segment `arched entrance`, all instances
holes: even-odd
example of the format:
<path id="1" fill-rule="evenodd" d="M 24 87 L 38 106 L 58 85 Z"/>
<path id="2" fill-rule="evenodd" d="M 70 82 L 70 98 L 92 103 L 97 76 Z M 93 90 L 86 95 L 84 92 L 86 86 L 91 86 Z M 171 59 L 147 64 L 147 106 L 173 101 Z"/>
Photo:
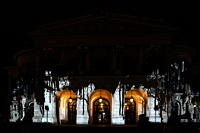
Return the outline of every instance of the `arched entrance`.
<path id="1" fill-rule="evenodd" d="M 107 90 L 101 89 L 96 89 L 98 90 L 94 90 L 90 95 L 89 102 L 89 123 L 94 124 L 110 124 L 111 122 L 112 103 L 112 95 Z"/>
<path id="2" fill-rule="evenodd" d="M 133 124 L 138 122 L 139 120 L 139 116 L 143 114 L 144 115 L 146 116 L 147 99 L 147 94 L 143 91 L 140 89 L 132 89 L 128 91 L 125 95 L 124 111 L 125 113 L 125 124 Z"/>
<path id="3" fill-rule="evenodd" d="M 93 116 L 94 120 L 93 121 L 94 124 L 109 124 L 110 122 L 110 105 L 109 101 L 100 97 L 100 98 L 95 101 L 94 100 L 93 111 L 94 111 Z"/>
<path id="4" fill-rule="evenodd" d="M 60 91 L 60 92 L 56 94 L 56 111 L 57 119 L 58 123 L 63 124 L 75 124 L 76 122 L 76 95 L 73 91 L 69 90 L 64 90 Z"/>

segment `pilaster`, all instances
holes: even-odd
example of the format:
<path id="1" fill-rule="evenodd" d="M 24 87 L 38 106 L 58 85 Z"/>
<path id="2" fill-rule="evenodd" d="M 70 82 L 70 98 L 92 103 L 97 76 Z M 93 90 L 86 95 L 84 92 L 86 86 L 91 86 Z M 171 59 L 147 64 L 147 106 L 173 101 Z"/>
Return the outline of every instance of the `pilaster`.
<path id="1" fill-rule="evenodd" d="M 112 101 L 112 113 L 111 124 L 116 125 L 124 125 L 125 123 L 124 119 L 123 118 L 124 116 L 122 114 L 123 109 L 122 105 L 120 109 L 120 101 L 124 100 L 123 99 L 122 95 L 121 94 L 121 99 L 119 102 L 120 97 L 119 99 L 120 91 L 119 93 L 119 88 L 117 88 L 113 96 Z"/>

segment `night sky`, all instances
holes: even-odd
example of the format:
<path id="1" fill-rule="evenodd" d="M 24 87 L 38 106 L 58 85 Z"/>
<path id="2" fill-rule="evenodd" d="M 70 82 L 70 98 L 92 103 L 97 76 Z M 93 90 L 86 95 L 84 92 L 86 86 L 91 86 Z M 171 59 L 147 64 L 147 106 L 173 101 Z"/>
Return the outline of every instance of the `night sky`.
<path id="1" fill-rule="evenodd" d="M 11 66 L 15 65 L 13 58 L 14 54 L 25 47 L 30 47 L 29 39 L 26 33 L 38 29 L 40 29 L 40 25 L 47 23 L 58 21 L 90 14 L 98 13 L 103 8 L 106 12 L 124 14 L 145 17 L 160 19 L 166 20 L 166 24 L 181 28 L 179 34 L 177 38 L 178 41 L 183 40 L 185 41 L 185 45 L 195 48 L 198 52 L 200 48 L 196 47 L 200 44 L 199 38 L 200 32 L 199 19 L 198 21 L 199 13 L 198 15 L 199 8 L 197 3 L 188 1 L 186 2 L 183 1 L 179 2 L 161 1 L 157 1 L 157 0 L 153 2 L 149 0 L 147 1 L 142 0 L 134 1 L 129 2 L 123 1 L 118 2 L 113 0 L 108 1 L 104 0 L 88 1 L 83 1 L 73 0 L 73 1 L 62 3 L 56 2 L 48 3 L 39 3 L 33 2 L 19 3 L 17 2 L 13 3 L 7 2 L 1 5 L 2 10 L 1 15 L 2 20 L 1 29 L 1 47 L 0 51 L 1 55 L 1 66 Z M 24 42 L 29 42 L 25 44 Z"/>

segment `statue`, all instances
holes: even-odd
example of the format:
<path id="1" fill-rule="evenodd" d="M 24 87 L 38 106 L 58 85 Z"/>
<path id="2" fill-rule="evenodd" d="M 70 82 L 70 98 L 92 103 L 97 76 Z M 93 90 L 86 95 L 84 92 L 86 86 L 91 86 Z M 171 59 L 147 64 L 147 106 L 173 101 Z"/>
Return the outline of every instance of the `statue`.
<path id="1" fill-rule="evenodd" d="M 21 97 L 22 99 L 21 100 L 22 106 L 22 110 L 23 114 L 22 112 L 22 118 L 21 119 L 22 121 L 25 116 L 25 110 L 26 98 L 23 94 Z"/>

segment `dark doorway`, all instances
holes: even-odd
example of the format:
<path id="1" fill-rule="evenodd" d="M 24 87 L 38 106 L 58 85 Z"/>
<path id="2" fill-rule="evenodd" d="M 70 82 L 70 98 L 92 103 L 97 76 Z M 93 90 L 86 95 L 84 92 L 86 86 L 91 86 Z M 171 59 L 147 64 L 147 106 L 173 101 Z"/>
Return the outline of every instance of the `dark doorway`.
<path id="1" fill-rule="evenodd" d="M 94 121 L 93 119 L 94 124 L 110 124 L 110 105 L 108 101 L 108 100 L 100 98 L 95 101 L 93 106 L 94 110 L 94 115 L 93 115 L 94 117 Z"/>
<path id="2" fill-rule="evenodd" d="M 126 98 L 125 101 L 124 109 L 125 111 L 125 124 L 134 124 L 136 119 L 136 116 L 135 118 L 136 114 L 136 106 L 135 101 L 131 101 L 130 98 Z"/>
<path id="3" fill-rule="evenodd" d="M 71 124 L 76 124 L 76 113 L 77 115 L 76 108 L 76 100 L 72 100 L 71 102 L 68 102 L 68 123 Z"/>

